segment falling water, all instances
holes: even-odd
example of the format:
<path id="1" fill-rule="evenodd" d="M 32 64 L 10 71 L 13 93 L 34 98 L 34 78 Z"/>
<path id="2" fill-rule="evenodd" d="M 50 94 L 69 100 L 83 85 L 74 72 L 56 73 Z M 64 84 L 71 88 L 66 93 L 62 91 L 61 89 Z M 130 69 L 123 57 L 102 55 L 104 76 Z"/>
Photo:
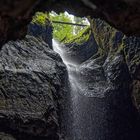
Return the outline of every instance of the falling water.
<path id="1" fill-rule="evenodd" d="M 128 102 L 124 102 L 124 98 L 119 95 L 119 96 L 109 96 L 105 97 L 106 92 L 107 93 L 111 93 L 111 95 L 113 95 L 116 93 L 112 90 L 108 91 L 109 86 L 105 79 L 102 69 L 99 65 L 87 63 L 82 64 L 82 68 L 85 67 L 85 71 L 82 71 L 87 78 L 82 77 L 80 69 L 81 65 L 76 64 L 67 58 L 67 54 L 65 51 L 65 46 L 61 45 L 57 41 L 53 40 L 53 48 L 55 52 L 59 53 L 68 70 L 69 80 L 71 87 L 71 93 L 70 97 L 71 103 L 69 112 L 71 112 L 71 117 L 65 118 L 67 121 L 69 134 L 66 138 L 66 140 L 118 140 L 132 140 L 133 135 L 131 134 L 132 130 L 131 130 L 133 123 L 130 117 L 125 117 L 126 112 L 129 116 L 131 116 L 131 114 L 127 108 L 129 104 L 129 99 Z M 119 102 L 122 101 L 122 104 L 116 104 L 117 102 L 121 103 Z M 125 109 L 126 106 L 126 111 Z"/>
<path id="2" fill-rule="evenodd" d="M 104 123 L 102 121 L 104 117 L 104 105 L 101 103 L 97 108 L 96 101 L 93 101 L 93 98 L 88 98 L 90 97 L 86 96 L 85 95 L 86 92 L 87 94 L 86 87 L 81 86 L 78 80 L 78 65 L 71 61 L 67 59 L 66 54 L 65 56 L 65 51 L 63 50 L 64 46 L 62 48 L 62 45 L 57 42 L 58 41 L 53 40 L 53 47 L 54 51 L 58 53 L 61 57 L 66 66 L 68 71 L 69 79 L 71 86 L 71 99 L 72 113 L 73 123 L 72 123 L 69 131 L 72 131 L 73 136 L 70 137 L 72 138 L 66 138 L 69 140 L 93 140 L 93 136 L 95 139 L 95 140 L 99 138 L 102 133 L 100 126 L 100 123 Z M 97 124 L 96 123 L 97 121 L 101 121 Z M 98 117 L 99 115 L 100 117 L 100 118 Z M 82 80 L 81 83 L 83 82 Z"/>

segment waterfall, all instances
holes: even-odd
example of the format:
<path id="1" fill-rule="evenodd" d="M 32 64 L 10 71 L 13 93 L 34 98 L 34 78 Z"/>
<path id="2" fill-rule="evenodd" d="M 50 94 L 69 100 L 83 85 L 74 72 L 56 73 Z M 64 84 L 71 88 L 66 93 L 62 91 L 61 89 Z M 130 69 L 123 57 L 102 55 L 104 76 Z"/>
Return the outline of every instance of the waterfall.
<path id="1" fill-rule="evenodd" d="M 93 98 L 89 98 L 88 95 L 90 90 L 87 90 L 87 87 L 85 87 L 80 84 L 84 82 L 82 80 L 81 83 L 78 79 L 78 75 L 79 73 L 78 69 L 78 65 L 71 61 L 67 59 L 64 48 L 66 46 L 64 46 L 55 40 L 53 38 L 53 47 L 54 51 L 58 53 L 61 57 L 67 68 L 68 72 L 69 80 L 71 87 L 71 104 L 72 108 L 71 112 L 72 116 L 71 116 L 73 120 L 69 131 L 73 131 L 70 133 L 74 135 L 69 138 L 65 138 L 68 140 L 93 140 L 93 136 L 95 139 L 95 140 L 100 138 L 100 136 L 102 133 L 101 129 L 99 127 L 102 122 L 104 115 L 102 114 L 104 109 L 104 104 L 101 103 L 100 108 L 102 105 L 102 107 L 99 111 L 98 103 L 95 102 Z M 95 122 L 100 121 L 99 125 Z M 88 94 L 87 95 L 87 96 L 84 95 Z M 97 117 L 100 116 L 100 118 Z M 98 128 L 98 130 L 95 129 Z"/>
<path id="2" fill-rule="evenodd" d="M 62 48 L 62 44 L 59 44 L 59 42 L 53 39 L 53 50 L 58 53 L 61 57 L 63 61 L 67 68 L 68 72 L 69 80 L 71 84 L 71 85 L 75 90 L 77 86 L 78 87 L 75 76 L 77 67 L 79 66 L 77 65 L 73 62 L 72 62 L 68 59 L 67 58 L 66 56 L 65 58 L 65 51 L 63 49 L 64 45 Z"/>
<path id="3" fill-rule="evenodd" d="M 61 57 L 66 66 L 68 71 L 68 75 L 70 84 L 71 96 L 69 97 L 73 98 L 71 100 L 71 109 L 73 109 L 69 111 L 73 112 L 71 114 L 71 118 L 73 118 L 74 120 L 72 120 L 73 124 L 69 124 L 71 125 L 70 128 L 71 129 L 73 129 L 68 131 L 73 131 L 70 133 L 74 135 L 70 137 L 69 135 L 70 138 L 66 138 L 69 140 L 79 140 L 81 139 L 76 139 L 75 136 L 76 136 L 75 133 L 76 129 L 74 128 L 76 128 L 75 124 L 75 120 L 76 115 L 75 117 L 76 112 L 75 112 L 77 108 L 76 105 L 78 97 L 77 95 L 78 89 L 78 85 L 76 84 L 78 84 L 76 80 L 75 73 L 76 75 L 76 70 L 78 66 L 78 65 L 75 64 L 75 63 L 68 60 L 65 55 L 65 51 L 63 49 L 64 45 L 62 48 L 62 44 L 61 44 L 57 41 L 53 39 L 53 50 L 58 53 Z"/>
<path id="4" fill-rule="evenodd" d="M 106 81 L 106 77 L 104 76 L 103 67 L 97 63 L 94 63 L 94 60 L 89 60 L 85 62 L 80 65 L 76 64 L 67 58 L 67 54 L 63 45 L 58 43 L 57 41 L 53 40 L 53 47 L 54 51 L 58 53 L 61 57 L 67 68 L 68 72 L 70 87 L 71 87 L 70 92 L 70 96 L 71 106 L 68 112 L 71 112 L 71 118 L 64 118 L 67 120 L 67 124 L 71 126 L 68 127 L 70 133 L 66 136 L 66 140 L 117 140 L 123 139 L 132 140 L 131 135 L 131 128 L 129 125 L 131 121 L 131 117 L 127 119 L 124 114 L 133 115 L 127 109 L 129 102 L 123 102 L 127 100 L 126 97 L 122 97 L 122 92 L 121 94 L 114 88 Z M 129 133 L 130 135 L 130 139 L 129 138 Z M 121 104 L 119 104 L 120 102 L 121 100 Z M 133 113 L 133 108 L 132 111 Z M 125 109 L 126 106 L 126 110 Z"/>

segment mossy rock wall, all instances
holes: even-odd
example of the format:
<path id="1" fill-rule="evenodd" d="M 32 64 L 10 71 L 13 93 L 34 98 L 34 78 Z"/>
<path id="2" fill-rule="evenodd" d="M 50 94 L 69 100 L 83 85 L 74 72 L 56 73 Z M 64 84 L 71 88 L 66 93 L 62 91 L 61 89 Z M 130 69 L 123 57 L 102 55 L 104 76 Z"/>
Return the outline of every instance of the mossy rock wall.
<path id="1" fill-rule="evenodd" d="M 119 53 L 122 53 L 124 56 L 126 62 L 129 69 L 130 74 L 133 81 L 133 92 L 137 102 L 139 106 L 140 104 L 140 38 L 138 37 L 131 36 L 129 37 L 126 36 L 121 32 L 112 27 L 105 22 L 100 20 L 101 19 L 92 19 L 94 20 L 90 20 L 92 31 L 94 35 L 96 41 L 99 47 L 98 54 L 105 56 L 103 55 L 114 57 Z"/>
<path id="2" fill-rule="evenodd" d="M 87 60 L 95 54 L 96 54 L 98 50 L 98 46 L 94 38 L 94 35 L 93 35 L 90 27 L 85 27 L 83 30 L 76 35 L 69 39 L 67 39 L 63 40 L 64 48 L 63 48 L 65 51 L 65 56 L 68 60 L 74 62 L 72 63 L 80 64 L 85 61 Z"/>

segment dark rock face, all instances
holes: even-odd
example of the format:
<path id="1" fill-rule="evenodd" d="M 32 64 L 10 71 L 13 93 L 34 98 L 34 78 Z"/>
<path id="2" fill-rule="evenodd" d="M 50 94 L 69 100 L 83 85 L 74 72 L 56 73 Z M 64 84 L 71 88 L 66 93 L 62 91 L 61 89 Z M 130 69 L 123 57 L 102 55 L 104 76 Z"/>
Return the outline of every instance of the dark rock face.
<path id="1" fill-rule="evenodd" d="M 139 140 L 140 138 L 139 129 L 140 131 L 140 115 L 135 101 L 135 97 L 138 105 L 139 105 L 140 101 L 139 91 L 140 87 L 139 76 L 140 57 L 139 53 L 140 41 L 138 37 L 127 37 L 122 33 L 113 28 L 106 23 L 98 19 L 93 19 L 91 23 L 95 41 L 98 47 L 98 52 L 80 65 L 75 68 L 77 69 L 72 71 L 73 77 L 76 78 L 74 85 L 76 85 L 76 89 L 74 92 L 78 93 L 76 99 L 74 109 L 75 117 L 74 115 L 76 121 L 74 125 L 77 133 L 75 133 L 76 137 L 76 140 L 100 140 Z"/>
<path id="2" fill-rule="evenodd" d="M 79 88 L 79 94 L 76 102 L 77 104 L 76 116 L 78 119 L 76 123 L 77 131 L 79 131 L 80 135 L 78 135 L 77 140 L 93 140 L 93 138 L 96 140 L 100 139 L 101 140 L 132 140 L 132 139 L 136 140 L 140 139 L 139 131 L 140 127 L 140 122 L 139 115 L 138 111 L 133 103 L 131 95 L 132 90 L 131 86 L 132 82 L 128 67 L 122 54 L 119 54 L 113 57 L 108 56 L 103 65 L 97 61 L 92 59 L 80 65 L 78 70 L 76 70 L 80 72 L 78 80 Z"/>
<path id="3" fill-rule="evenodd" d="M 79 64 L 85 61 L 95 54 L 97 53 L 98 47 L 94 38 L 93 34 L 91 34 L 89 38 L 86 42 L 79 44 L 75 42 L 71 43 L 69 43 L 65 44 L 64 48 L 62 49 L 65 50 L 65 56 L 67 59 Z"/>
<path id="4" fill-rule="evenodd" d="M 133 81 L 131 85 L 133 86 L 133 95 L 135 95 L 136 100 L 139 107 L 140 102 L 139 99 L 140 99 L 139 95 L 140 87 L 139 81 L 140 73 L 140 38 L 138 37 L 131 36 L 129 37 L 125 36 L 122 32 L 120 32 L 113 28 L 103 21 L 102 21 L 98 19 L 94 19 L 91 23 L 92 25 L 92 29 L 97 43 L 100 48 L 103 48 L 98 52 L 102 55 L 100 55 L 100 59 L 106 60 L 106 57 L 109 56 L 116 57 L 117 54 L 121 52 L 123 55 L 126 62 L 127 66 L 129 69 L 129 73 L 132 81 Z M 105 59 L 104 57 L 105 55 Z"/>
<path id="5" fill-rule="evenodd" d="M 125 37 L 122 39 L 124 46 L 124 51 L 127 63 L 128 63 L 128 66 L 130 70 L 131 74 L 133 78 L 133 79 L 138 80 L 140 80 L 140 38 L 132 36 L 133 37 Z"/>
<path id="6" fill-rule="evenodd" d="M 44 27 L 42 24 L 42 26 L 38 24 L 32 23 L 30 23 L 28 27 L 28 35 L 30 35 L 36 37 L 42 38 L 44 42 L 45 41 L 47 43 L 50 48 L 52 48 L 52 37 L 53 39 L 52 34 L 53 31 L 51 23 L 50 24 L 46 24 Z"/>
<path id="7" fill-rule="evenodd" d="M 106 96 L 107 98 L 106 102 L 107 106 L 107 114 L 109 122 L 108 123 L 110 136 L 108 136 L 110 140 L 112 139 L 117 140 L 117 139 L 132 140 L 130 139 L 138 140 L 140 137 L 139 133 L 140 125 L 140 117 L 138 111 L 133 103 L 132 90 L 132 82 L 128 67 L 125 61 L 125 59 L 123 55 L 119 54 L 118 53 L 115 57 L 111 58 L 108 57 L 105 62 L 103 66 L 104 68 L 106 78 L 109 85 Z M 113 133 L 114 131 L 114 135 Z"/>
<path id="8" fill-rule="evenodd" d="M 1 72 L 0 81 L 0 131 L 13 135 L 16 138 L 20 140 L 28 139 L 29 140 L 58 140 L 60 133 L 60 122 L 61 112 L 63 100 L 62 95 L 66 94 L 67 78 L 67 72 L 65 66 L 62 61 L 58 54 L 57 54 L 50 49 L 43 40 L 34 37 L 28 36 L 23 40 L 14 42 L 10 42 L 3 46 L 0 55 L 1 60 L 0 63 L 0 74 Z"/>
<path id="9" fill-rule="evenodd" d="M 14 40 L 24 38 L 27 33 L 27 26 L 31 20 L 32 18 L 33 10 L 34 6 L 38 3 L 38 1 L 36 2 L 33 0 L 20 1 L 16 0 L 12 1 L 6 0 L 7 1 L 1 0 L 3 1 L 0 1 L 0 35 L 0 45 L 2 48 L 2 45 L 6 42 L 10 40 Z"/>
<path id="10" fill-rule="evenodd" d="M 127 64 L 129 68 L 130 73 L 133 80 L 133 94 L 135 98 L 137 105 L 139 108 L 140 110 L 140 38 L 132 37 L 125 37 L 123 40 L 124 45 L 125 43 L 124 52 Z"/>
<path id="11" fill-rule="evenodd" d="M 19 0 L 21 1 L 15 0 L 11 1 L 7 0 L 1 0 L 0 3 L 0 46 L 9 40 L 14 40 L 18 38 L 23 38 L 25 35 L 27 31 L 27 26 L 31 20 L 32 16 L 35 12 L 36 11 L 49 11 L 54 10 L 57 12 L 62 12 L 66 10 L 69 12 L 78 16 L 85 16 L 100 17 L 100 18 L 105 20 L 113 26 L 122 31 L 126 34 L 139 36 L 140 34 L 140 10 L 139 8 L 140 4 L 139 0 L 114 0 L 116 1 L 109 0 L 103 1 L 105 0 L 91 0 L 85 1 L 87 0 L 81 0 L 77 1 L 73 0 L 69 1 L 70 0 L 58 0 L 60 1 L 55 0 L 51 1 L 51 0 L 44 1 L 46 0 L 40 0 L 36 1 L 32 0 Z"/>

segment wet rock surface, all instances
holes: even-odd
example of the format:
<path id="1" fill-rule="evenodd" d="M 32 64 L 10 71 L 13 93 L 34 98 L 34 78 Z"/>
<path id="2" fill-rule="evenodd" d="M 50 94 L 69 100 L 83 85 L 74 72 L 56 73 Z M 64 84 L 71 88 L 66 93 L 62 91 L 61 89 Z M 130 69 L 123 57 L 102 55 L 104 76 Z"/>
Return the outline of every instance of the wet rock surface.
<path id="1" fill-rule="evenodd" d="M 97 20 L 93 26 L 94 36 L 97 44 L 103 52 L 98 52 L 100 56 L 104 54 L 103 61 L 92 59 L 92 58 L 79 66 L 80 76 L 74 73 L 75 75 L 80 77 L 79 80 L 81 85 L 77 85 L 77 80 L 73 84 L 79 87 L 78 91 L 74 90 L 79 93 L 77 97 L 74 96 L 76 102 L 73 103 L 75 110 L 74 110 L 76 122 L 74 127 L 82 129 L 77 129 L 78 135 L 74 140 L 88 140 L 98 139 L 103 140 L 140 140 L 139 132 L 140 128 L 139 116 L 137 108 L 134 106 L 133 93 L 139 105 L 139 89 L 140 85 L 139 78 L 139 42 L 136 37 L 125 38 L 125 36 L 120 32 L 113 29 L 102 21 Z M 59 139 L 60 124 L 59 113 L 61 105 L 62 105 L 61 101 L 64 92 L 66 94 L 65 86 L 67 79 L 65 67 L 60 57 L 47 47 L 47 45 L 40 40 L 28 36 L 25 40 L 13 42 L 10 42 L 2 47 L 0 54 L 0 74 L 1 72 L 0 81 L 0 131 L 21 140 L 35 140 L 42 139 L 55 140 Z M 96 1 L 66 1 L 60 0 L 59 2 L 53 1 L 45 1 L 41 0 L 37 2 L 31 0 L 18 2 L 17 0 L 11 1 L 0 1 L 1 8 L 0 11 L 0 45 L 12 39 L 23 38 L 27 31 L 27 24 L 29 23 L 34 12 L 39 9 L 48 11 L 54 9 L 58 12 L 66 9 L 78 16 L 90 15 L 96 17 L 100 17 L 108 22 L 115 27 L 121 30 L 125 33 L 129 35 L 131 34 L 139 36 L 140 32 L 139 27 L 140 20 L 139 15 L 139 4 L 138 0 L 120 0 L 113 1 L 109 0 L 105 1 L 100 0 Z M 121 46 L 123 41 L 125 41 L 124 46 Z"/>
<path id="2" fill-rule="evenodd" d="M 139 82 L 140 72 L 140 38 L 138 37 L 132 36 L 128 37 L 123 34 L 122 32 L 118 31 L 110 26 L 105 22 L 98 19 L 94 19 L 91 23 L 92 31 L 93 29 L 95 39 L 99 47 L 102 48 L 99 52 L 101 54 L 99 58 L 97 58 L 97 61 L 102 63 L 103 64 L 107 57 L 108 56 L 111 58 L 115 58 L 119 52 L 120 53 L 121 53 L 129 70 L 129 74 L 131 78 L 132 82 L 131 85 L 133 88 L 132 94 L 136 100 L 137 106 L 139 106 L 140 102 L 140 86 Z M 113 59 L 110 59 L 110 63 L 112 60 Z M 102 60 L 104 61 L 100 61 L 100 59 Z"/>
<path id="3" fill-rule="evenodd" d="M 98 20 L 95 20 L 93 30 L 96 42 L 98 46 L 98 52 L 84 62 L 79 65 L 70 65 L 69 72 L 72 78 L 70 78 L 72 90 L 72 100 L 73 116 L 74 120 L 72 128 L 73 128 L 73 137 L 68 138 L 68 140 L 74 139 L 75 140 L 99 140 L 132 140 L 132 139 L 136 140 L 140 139 L 139 128 L 140 130 L 140 115 L 138 111 L 138 107 L 136 104 L 134 97 L 135 97 L 138 104 L 139 98 L 139 64 L 140 66 L 139 59 L 139 45 L 139 38 L 133 37 L 127 37 L 120 32 L 112 28 L 102 21 Z"/>
<path id="4" fill-rule="evenodd" d="M 89 61 L 89 60 L 85 63 L 81 64 L 77 69 L 76 76 L 78 77 L 76 81 L 72 84 L 73 106 L 74 121 L 73 128 L 74 128 L 73 137 L 74 140 L 99 140 L 97 139 L 104 140 L 133 140 L 131 139 L 138 140 L 140 137 L 139 133 L 140 125 L 140 116 L 136 107 L 133 103 L 132 90 L 132 82 L 128 67 L 122 54 L 119 54 L 113 57 L 109 57 L 105 60 L 104 65 L 100 65 L 100 64 L 93 60 Z"/>
<path id="5" fill-rule="evenodd" d="M 76 63 L 77 64 L 79 64 L 85 61 L 95 54 L 97 53 L 98 47 L 94 38 L 93 34 L 91 34 L 89 38 L 86 42 L 82 43 L 78 43 L 72 42 L 74 43 L 69 43 L 65 44 L 65 46 L 61 49 L 65 50 L 65 56 L 67 59 L 72 61 Z"/>
<path id="6" fill-rule="evenodd" d="M 40 25 L 36 23 L 30 23 L 28 27 L 28 33 L 27 34 L 31 36 L 42 38 L 43 41 L 47 43 L 50 48 L 52 48 L 52 42 L 53 34 L 52 36 L 53 30 L 53 28 L 50 22 L 51 21 L 46 21 L 46 24 L 44 25 Z"/>
<path id="7" fill-rule="evenodd" d="M 27 36 L 24 40 L 13 42 L 12 41 L 3 46 L 0 55 L 0 102 L 0 131 L 13 135 L 16 139 L 21 140 L 25 139 L 32 140 L 44 140 L 55 140 L 59 139 L 60 129 L 60 123 L 61 113 L 63 98 L 64 92 L 66 95 L 67 76 L 67 72 L 65 66 L 62 61 L 59 55 L 49 48 L 47 44 L 40 39 L 34 38 L 36 37 Z"/>
<path id="8" fill-rule="evenodd" d="M 61 55 L 67 65 L 71 87 L 71 105 L 69 111 L 71 111 L 70 119 L 72 117 L 70 125 L 69 132 L 70 134 L 66 136 L 66 139 L 71 140 L 71 139 L 76 140 L 99 140 L 97 139 L 104 140 L 133 140 L 131 139 L 138 140 L 140 137 L 139 133 L 140 125 L 140 116 L 137 108 L 134 103 L 133 92 L 132 93 L 133 87 L 133 81 L 129 67 L 124 54 L 123 51 L 119 51 L 113 54 L 111 53 L 106 56 L 94 57 L 94 56 L 79 65 L 75 65 L 73 62 L 69 64 L 69 60 L 65 60 L 65 55 Z"/>

